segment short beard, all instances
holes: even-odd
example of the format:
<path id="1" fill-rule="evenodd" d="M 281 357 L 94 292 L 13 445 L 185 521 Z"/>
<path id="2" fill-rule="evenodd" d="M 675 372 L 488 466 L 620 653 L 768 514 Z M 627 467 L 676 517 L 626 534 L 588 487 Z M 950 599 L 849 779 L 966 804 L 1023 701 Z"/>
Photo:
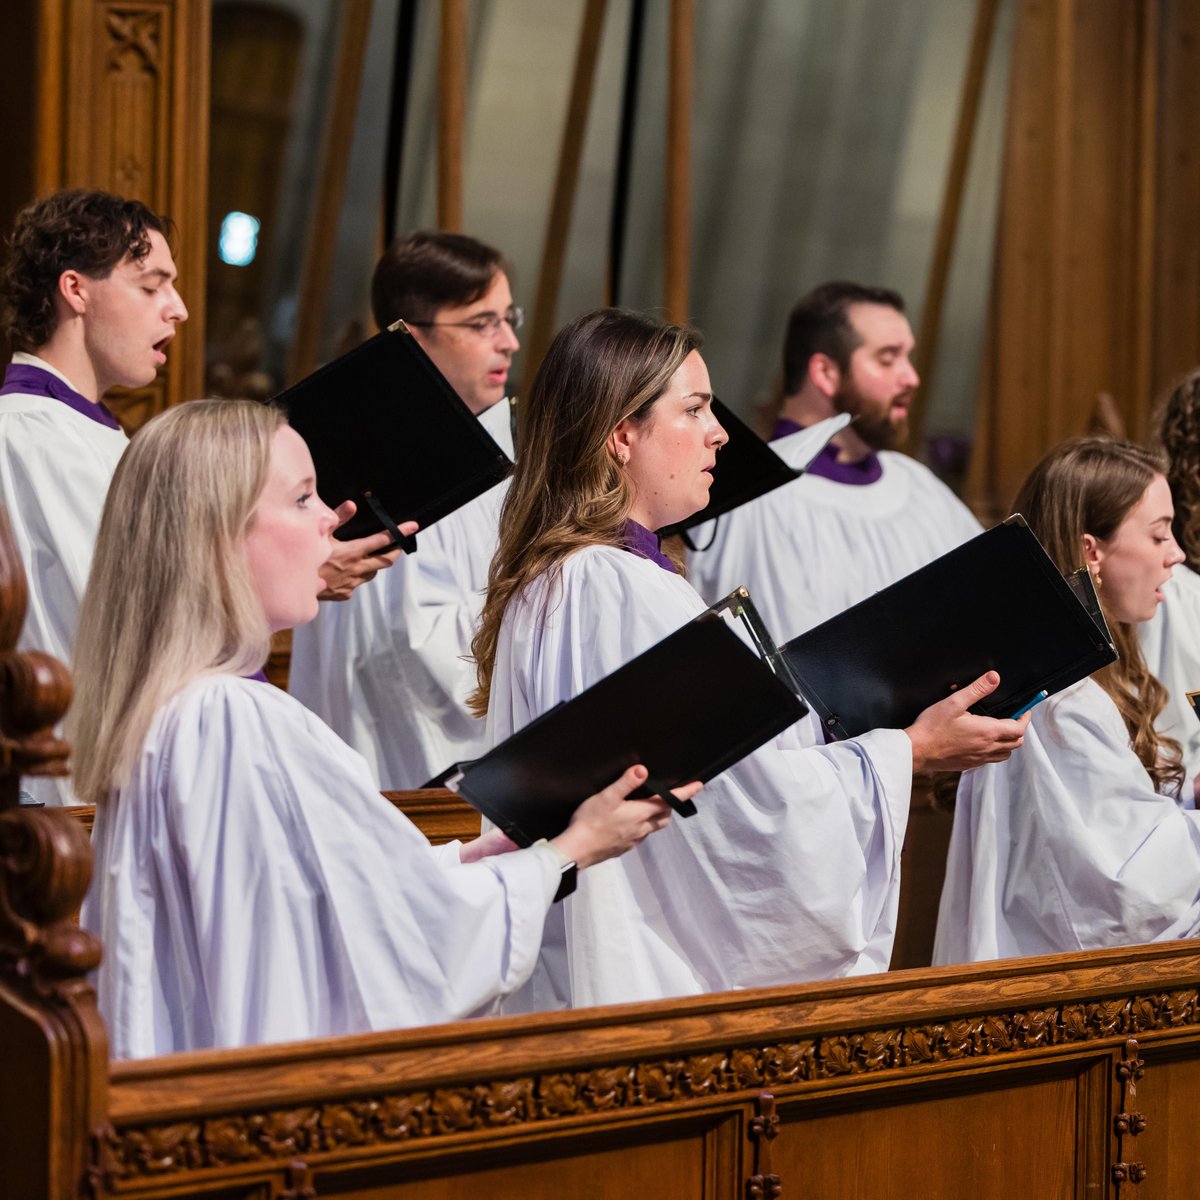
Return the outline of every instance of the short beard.
<path id="1" fill-rule="evenodd" d="M 898 424 L 892 422 L 887 415 L 880 417 L 859 416 L 854 420 L 851 427 L 863 442 L 875 451 L 894 449 L 906 439 L 908 431 L 908 422 L 906 418 Z"/>
<path id="2" fill-rule="evenodd" d="M 865 412 L 857 391 L 852 387 L 843 386 L 834 396 L 834 405 L 837 412 L 850 414 L 853 419 L 851 428 L 864 443 L 874 451 L 891 450 L 905 441 L 908 431 L 908 417 L 896 424 L 890 418 L 890 410 L 881 414 L 872 414 Z"/>

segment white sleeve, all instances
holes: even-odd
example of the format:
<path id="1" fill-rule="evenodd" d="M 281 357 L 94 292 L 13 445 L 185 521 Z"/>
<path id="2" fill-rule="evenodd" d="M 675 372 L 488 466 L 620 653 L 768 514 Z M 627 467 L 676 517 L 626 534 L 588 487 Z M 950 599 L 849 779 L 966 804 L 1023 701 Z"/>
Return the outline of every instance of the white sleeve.
<path id="1" fill-rule="evenodd" d="M 960 786 L 939 921 L 935 962 L 952 962 L 1013 955 L 1048 953 L 1187 937 L 1200 932 L 1200 817 L 1158 791 L 1133 751 L 1118 711 L 1095 682 L 1085 681 L 1036 709 L 1022 748 L 1011 759 L 966 773 Z"/>
<path id="2" fill-rule="evenodd" d="M 223 1045 L 308 1035 L 332 1024 L 331 1031 L 387 1028 L 453 1020 L 488 1011 L 531 972 L 559 874 L 554 856 L 542 850 L 519 852 L 445 870 L 419 831 L 375 791 L 365 764 L 303 709 L 285 697 L 253 694 L 261 684 L 226 679 L 196 690 L 181 710 L 159 768 L 156 791 L 161 798 L 155 856 L 179 905 L 191 914 L 198 966 Z"/>
<path id="3" fill-rule="evenodd" d="M 764 985 L 885 969 L 890 958 L 898 896 L 899 860 L 911 789 L 911 746 L 903 731 L 876 731 L 865 738 L 830 746 L 805 745 L 813 735 L 795 726 L 706 785 L 695 818 L 673 819 L 667 831 L 650 838 L 633 854 L 583 873 L 579 891 L 595 902 L 568 901 L 575 1003 L 627 998 L 631 979 L 649 978 L 642 995 Z M 560 700 L 572 697 L 674 630 L 704 607 L 686 583 L 619 550 L 567 559 L 561 594 L 544 607 L 532 598 L 504 641 L 493 699 L 498 724 L 518 728 Z M 654 913 L 641 960 L 635 961 L 648 907 Z M 671 977 L 664 965 L 673 953 L 687 968 Z M 581 962 L 580 947 L 597 947 L 596 954 Z"/>

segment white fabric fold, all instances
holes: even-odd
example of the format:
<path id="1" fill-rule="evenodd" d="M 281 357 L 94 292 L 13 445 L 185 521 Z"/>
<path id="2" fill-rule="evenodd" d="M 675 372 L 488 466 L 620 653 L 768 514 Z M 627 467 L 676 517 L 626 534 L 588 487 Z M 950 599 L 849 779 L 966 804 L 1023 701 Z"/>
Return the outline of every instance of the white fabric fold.
<path id="1" fill-rule="evenodd" d="M 619 1002 L 832 977 L 886 969 L 894 939 L 900 859 L 911 789 L 911 746 L 903 731 L 877 731 L 858 741 L 823 746 L 816 719 L 809 717 L 709 783 L 697 799 L 698 813 L 649 838 L 635 851 L 581 873 L 577 893 L 552 911 L 538 968 L 529 986 L 504 1004 L 507 1011 Z M 645 559 L 611 547 L 588 547 L 566 558 L 557 587 L 543 577 L 509 607 L 501 630 L 488 719 L 489 739 L 499 742 L 559 702 L 574 696 L 693 618 L 705 606 L 686 581 Z M 737 697 L 713 694 L 713 705 L 736 704 Z M 670 680 L 663 680 L 663 703 L 670 704 Z"/>
<path id="2" fill-rule="evenodd" d="M 533 967 L 560 870 L 554 852 L 543 846 L 463 865 L 428 844 L 417 828 L 378 794 L 364 760 L 291 697 L 262 682 L 217 675 L 194 682 L 158 713 L 130 784 L 99 807 L 94 835 L 95 874 L 81 923 L 101 935 L 106 949 L 97 989 L 115 1058 L 140 1057 L 201 1048 L 238 1046 L 443 1022 L 493 1012 L 500 997 L 523 984 Z"/>
<path id="3" fill-rule="evenodd" d="M 695 589 L 711 604 L 745 585 L 773 636 L 781 644 L 836 615 L 980 533 L 981 527 L 966 507 L 926 467 L 902 453 L 882 452 L 883 476 L 873 484 L 850 485 L 808 474 L 692 531 L 693 544 L 708 548 L 688 554 L 688 568 Z M 811 437 L 819 425 L 774 441 L 771 447 L 793 467 L 802 468 L 813 456 Z"/>
<path id="4" fill-rule="evenodd" d="M 934 951 L 935 964 L 1074 951 L 1195 936 L 1200 930 L 1200 815 L 1157 791 L 1133 749 L 1117 708 L 1096 682 L 1086 679 L 1035 707 L 1022 748 L 1007 761 L 965 772 L 959 787 Z"/>

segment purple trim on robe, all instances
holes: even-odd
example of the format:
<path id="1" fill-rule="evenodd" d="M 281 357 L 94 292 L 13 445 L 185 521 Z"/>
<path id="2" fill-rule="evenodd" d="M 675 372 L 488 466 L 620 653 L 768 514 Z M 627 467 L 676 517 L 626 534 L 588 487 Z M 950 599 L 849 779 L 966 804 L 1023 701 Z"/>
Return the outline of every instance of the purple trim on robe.
<path id="1" fill-rule="evenodd" d="M 821 451 L 808 467 L 806 473 L 825 478 L 837 483 L 855 486 L 867 485 L 877 482 L 883 475 L 883 465 L 877 453 L 872 451 L 863 459 L 857 462 L 843 462 L 838 460 L 839 450 L 831 441 Z M 801 431 L 804 427 L 784 417 L 778 417 L 770 440 L 774 441 Z"/>
<path id="2" fill-rule="evenodd" d="M 19 394 L 42 396 L 59 400 L 77 412 L 102 425 L 118 431 L 121 427 L 111 411 L 101 402 L 92 402 L 77 392 L 53 373 L 31 364 L 9 363 L 6 369 L 3 384 L 0 388 L 0 395 Z"/>
<path id="3" fill-rule="evenodd" d="M 243 677 L 248 680 L 266 683 L 270 682 L 265 672 L 265 668 L 260 668 L 258 671 L 251 675 Z"/>
<path id="4" fill-rule="evenodd" d="M 671 573 L 677 573 L 675 566 L 666 555 L 662 552 L 658 535 L 631 519 L 627 519 L 623 535 L 623 548 L 640 557 L 650 560 Z"/>

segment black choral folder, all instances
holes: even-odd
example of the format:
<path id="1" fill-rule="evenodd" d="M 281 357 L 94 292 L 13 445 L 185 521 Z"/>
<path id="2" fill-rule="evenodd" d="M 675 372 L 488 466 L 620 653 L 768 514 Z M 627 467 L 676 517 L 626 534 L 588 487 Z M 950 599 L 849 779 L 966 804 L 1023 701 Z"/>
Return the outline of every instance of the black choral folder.
<path id="1" fill-rule="evenodd" d="M 500 482 L 512 467 L 509 459 L 429 359 L 403 321 L 397 323 L 278 395 L 276 401 L 286 406 L 291 425 L 306 441 L 315 463 L 319 495 L 331 508 L 350 498 L 358 505 L 356 515 L 335 533 L 342 539 L 359 538 L 413 519 L 425 529 Z"/>
<path id="2" fill-rule="evenodd" d="M 683 534 L 699 525 L 715 519 L 799 477 L 832 437 L 851 422 L 848 414 L 830 418 L 802 431 L 812 438 L 811 453 L 800 468 L 791 467 L 757 433 L 738 418 L 719 399 L 713 398 L 712 411 L 728 434 L 728 441 L 717 453 L 707 505 L 689 518 L 659 531 L 661 535 Z"/>
<path id="3" fill-rule="evenodd" d="M 707 611 L 566 703 L 562 702 L 477 760 L 446 773 L 441 779 L 522 847 L 563 832 L 580 803 L 618 778 L 631 764 L 644 763 L 650 776 L 637 795 L 661 794 L 693 780 L 710 780 L 805 715 L 804 705 L 713 609 Z M 672 802 L 684 817 L 696 811 L 692 802 Z"/>
<path id="4" fill-rule="evenodd" d="M 1001 675 L 1000 687 L 971 710 L 984 716 L 1012 717 L 1044 691 L 1051 696 L 1116 659 L 1117 654 L 1086 570 L 1064 579 L 1021 516 L 1016 515 L 778 649 L 801 692 L 833 736 L 841 740 L 877 728 L 907 728 L 922 710 L 993 668 Z"/>

